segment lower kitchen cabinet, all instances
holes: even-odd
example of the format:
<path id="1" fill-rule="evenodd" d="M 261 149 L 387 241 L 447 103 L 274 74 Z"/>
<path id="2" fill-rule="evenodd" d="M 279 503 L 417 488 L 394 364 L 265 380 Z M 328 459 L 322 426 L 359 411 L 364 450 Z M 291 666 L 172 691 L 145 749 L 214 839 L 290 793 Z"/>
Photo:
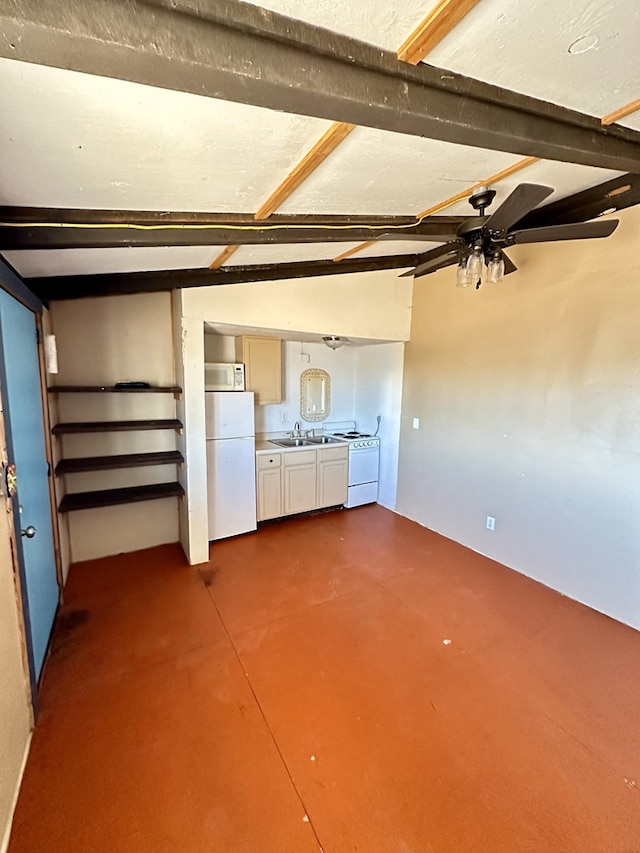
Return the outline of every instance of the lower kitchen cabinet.
<path id="1" fill-rule="evenodd" d="M 348 459 L 342 448 L 332 448 L 319 452 L 318 457 L 317 507 L 321 508 L 338 505 L 345 503 L 347 499 L 348 485 Z"/>
<path id="2" fill-rule="evenodd" d="M 283 515 L 282 487 L 282 473 L 281 469 L 282 453 L 277 453 L 268 455 L 258 455 L 257 460 L 257 521 L 279 517 Z"/>
<path id="3" fill-rule="evenodd" d="M 258 454 L 257 459 L 257 519 L 261 521 L 272 518 L 305 512 L 324 507 L 341 505 L 346 501 L 348 484 L 348 448 L 338 447 Z"/>
<path id="4" fill-rule="evenodd" d="M 315 509 L 317 505 L 317 451 L 313 450 L 300 450 L 283 454 L 284 470 L 284 515 L 304 512 Z"/>

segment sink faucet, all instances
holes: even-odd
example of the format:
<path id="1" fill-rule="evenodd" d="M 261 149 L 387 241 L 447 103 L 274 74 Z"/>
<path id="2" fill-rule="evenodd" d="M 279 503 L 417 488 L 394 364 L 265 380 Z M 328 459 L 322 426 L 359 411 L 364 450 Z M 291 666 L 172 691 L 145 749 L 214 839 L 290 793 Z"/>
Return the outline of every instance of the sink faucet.
<path id="1" fill-rule="evenodd" d="M 299 421 L 295 421 L 294 428 L 293 432 L 292 437 L 300 437 L 301 435 L 301 426 Z"/>

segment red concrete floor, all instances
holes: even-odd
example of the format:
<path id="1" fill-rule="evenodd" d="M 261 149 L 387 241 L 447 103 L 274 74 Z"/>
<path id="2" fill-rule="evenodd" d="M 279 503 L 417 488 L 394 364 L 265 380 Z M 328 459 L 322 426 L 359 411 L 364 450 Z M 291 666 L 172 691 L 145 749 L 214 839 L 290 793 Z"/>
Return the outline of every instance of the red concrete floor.
<path id="1" fill-rule="evenodd" d="M 640 850 L 640 634 L 377 506 L 272 523 L 254 534 L 212 545 L 210 564 L 188 568 L 178 546 L 168 546 L 73 566 L 41 693 L 41 710 L 15 818 L 10 853 L 148 852 L 215 853 L 348 853 L 501 853 Z"/>

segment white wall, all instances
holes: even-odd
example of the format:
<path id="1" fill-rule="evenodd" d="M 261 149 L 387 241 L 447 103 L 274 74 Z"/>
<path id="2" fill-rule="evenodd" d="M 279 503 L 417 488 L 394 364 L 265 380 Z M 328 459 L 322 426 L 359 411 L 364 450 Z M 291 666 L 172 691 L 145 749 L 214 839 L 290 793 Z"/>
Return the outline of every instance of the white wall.
<path id="1" fill-rule="evenodd" d="M 395 509 L 399 443 L 404 343 L 379 344 L 353 347 L 345 346 L 333 352 L 323 344 L 313 343 L 283 342 L 284 400 L 280 405 L 256 406 L 256 433 L 268 433 L 292 430 L 295 422 L 299 420 L 303 429 L 317 427 L 322 428 L 323 424 L 306 423 L 300 416 L 300 375 L 307 367 L 317 367 L 327 370 L 331 378 L 332 394 L 331 411 L 328 422 L 355 420 L 362 431 L 374 432 L 377 426 L 376 415 L 383 415 L 379 433 L 381 440 L 380 465 L 379 504 Z M 234 358 L 235 346 L 233 337 L 205 333 L 205 356 L 207 360 L 230 360 Z M 301 351 L 306 354 L 302 361 Z"/>
<path id="2" fill-rule="evenodd" d="M 110 385 L 123 380 L 144 380 L 156 385 L 174 385 L 174 369 L 171 300 L 167 292 L 54 302 L 51 306 L 51 325 L 57 339 L 59 369 L 56 384 Z M 178 501 L 171 498 L 162 500 L 72 512 L 68 516 L 71 559 L 77 561 L 178 541 Z M 175 401 L 171 394 L 61 394 L 58 398 L 58 414 L 62 421 L 149 419 L 175 417 Z M 64 457 L 116 454 L 175 449 L 176 433 L 171 430 L 70 435 L 54 439 Z M 59 491 L 71 492 L 175 481 L 176 466 L 148 467 L 68 475 L 58 482 Z"/>
<path id="3" fill-rule="evenodd" d="M 640 628 L 640 337 L 637 330 L 640 313 L 640 208 L 619 213 L 621 224 L 611 239 L 541 245 L 509 250 L 519 270 L 498 286 L 484 286 L 479 292 L 454 287 L 455 272 L 447 269 L 415 283 L 411 340 L 406 349 L 397 510 L 411 518 L 630 625 Z M 495 533 L 485 530 L 485 515 L 496 517 Z M 412 430 L 411 418 L 420 417 L 420 430 Z"/>
<path id="4" fill-rule="evenodd" d="M 380 438 L 380 462 L 378 502 L 391 509 L 395 509 L 400 429 L 404 349 L 404 343 L 393 343 L 356 348 L 355 398 L 354 405 L 359 429 L 365 432 L 376 432 L 376 415 L 382 416 L 379 432 Z"/>
<path id="5" fill-rule="evenodd" d="M 191 565 L 207 562 L 209 555 L 207 499 L 207 472 L 205 424 L 204 371 L 204 325 L 202 319 L 185 316 L 183 301 L 184 291 L 174 291 L 173 296 L 174 342 L 176 357 L 176 375 L 183 393 L 177 407 L 178 417 L 184 425 L 183 433 L 179 440 L 179 446 L 186 462 L 178 474 L 187 499 L 180 501 L 179 533 L 181 545 Z"/>
<path id="6" fill-rule="evenodd" d="M 4 851 L 7 846 L 13 812 L 29 743 L 32 722 L 28 678 L 23 658 L 23 624 L 18 608 L 10 535 L 10 525 L 14 522 L 5 496 L 1 498 L 0 519 L 0 851 Z M 6 462 L 6 451 L 2 426 L 2 416 L 0 413 L 0 455 L 2 462 Z"/>
<path id="7" fill-rule="evenodd" d="M 302 429 L 322 428 L 322 423 L 305 422 L 300 414 L 300 375 L 308 368 L 321 368 L 329 373 L 331 380 L 331 411 L 327 421 L 342 421 L 355 419 L 354 408 L 356 347 L 345 346 L 333 352 L 323 344 L 282 341 L 283 400 L 281 404 L 255 406 L 257 434 L 288 431 L 292 430 L 296 421 L 300 421 Z M 205 359 L 229 361 L 235 360 L 235 337 L 205 334 Z M 305 354 L 305 359 L 301 360 L 301 349 Z"/>
<path id="8" fill-rule="evenodd" d="M 59 561 L 62 586 L 66 583 L 71 560 L 70 535 L 67 515 L 58 515 L 53 519 L 54 529 L 54 544 L 57 550 L 57 557 Z M 50 393 L 47 398 L 47 402 L 49 421 L 51 425 L 58 423 L 61 419 L 59 415 L 58 397 Z M 54 469 L 61 457 L 62 443 L 56 440 L 51 436 L 45 436 L 51 450 L 51 464 Z M 53 333 L 50 312 L 45 308 L 42 313 L 42 332 L 45 336 Z M 49 373 L 45 362 L 45 379 L 47 386 L 55 384 L 58 380 L 57 374 Z M 57 483 L 54 477 L 54 491 L 61 496 L 64 492 L 64 482 Z M 58 497 L 56 503 L 60 502 Z"/>
<path id="9" fill-rule="evenodd" d="M 399 341 L 408 339 L 410 325 L 412 282 L 408 279 L 400 279 L 394 270 L 371 273 L 218 287 L 183 289 L 178 298 L 182 329 L 179 345 L 185 364 L 183 383 L 185 395 L 185 425 L 189 444 L 188 459 L 194 471 L 206 471 L 206 452 L 203 429 L 198 425 L 203 413 L 204 370 L 204 322 L 274 329 Z M 191 564 L 208 560 L 206 492 L 199 478 L 192 482 L 186 477 L 190 521 L 181 539 Z M 283 430 L 279 411 L 272 415 L 266 414 L 260 426 L 268 430 L 275 419 L 278 423 L 274 430 Z M 219 357 L 214 343 L 207 343 L 207 357 Z M 289 422 L 297 420 L 288 401 L 285 409 Z M 331 360 L 331 352 L 321 354 L 333 368 L 340 362 Z M 352 355 L 337 350 L 338 359 L 350 359 Z M 293 399 L 293 371 L 287 399 Z"/>
<path id="10" fill-rule="evenodd" d="M 331 380 L 331 410 L 327 420 L 332 421 L 354 420 L 355 348 L 345 346 L 335 351 L 331 350 L 323 344 L 306 342 L 303 346 L 304 352 L 309 354 L 309 363 L 300 360 L 301 348 L 299 342 L 283 342 L 283 403 L 278 405 L 256 406 L 256 432 L 291 431 L 295 422 L 300 421 L 302 429 L 322 428 L 322 422 L 307 422 L 300 416 L 300 375 L 308 368 L 321 368 L 329 373 Z"/>

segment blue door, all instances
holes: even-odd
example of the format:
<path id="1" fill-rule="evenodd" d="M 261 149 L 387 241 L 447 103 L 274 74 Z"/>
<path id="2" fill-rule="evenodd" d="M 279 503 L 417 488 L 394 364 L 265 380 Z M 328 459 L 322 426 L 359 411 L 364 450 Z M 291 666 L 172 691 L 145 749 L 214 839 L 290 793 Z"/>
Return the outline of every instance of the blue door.
<path id="1" fill-rule="evenodd" d="M 48 465 L 45 451 L 44 430 L 35 314 L 0 288 L 0 334 L 4 378 L 3 397 L 10 464 L 16 464 L 17 498 L 20 508 L 18 519 L 23 569 L 23 582 L 26 589 L 26 618 L 32 656 L 33 677 L 36 682 L 40 675 L 59 598 L 54 552 L 53 532 L 48 482 Z"/>

